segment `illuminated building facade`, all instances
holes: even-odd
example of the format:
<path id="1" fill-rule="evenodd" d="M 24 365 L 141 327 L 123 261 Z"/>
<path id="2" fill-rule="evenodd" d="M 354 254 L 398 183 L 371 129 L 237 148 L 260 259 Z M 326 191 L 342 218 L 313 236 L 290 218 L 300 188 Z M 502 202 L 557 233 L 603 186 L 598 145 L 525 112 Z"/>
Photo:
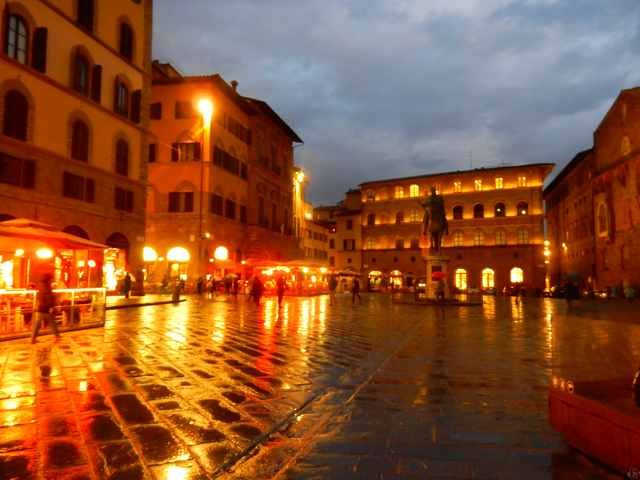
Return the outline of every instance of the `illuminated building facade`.
<path id="1" fill-rule="evenodd" d="M 366 285 L 373 289 L 384 286 L 409 287 L 425 276 L 426 265 L 423 257 L 428 246 L 421 237 L 423 211 L 420 204 L 433 186 L 444 196 L 449 224 L 449 235 L 444 238 L 444 255 L 449 257 L 450 284 L 459 290 L 478 289 L 501 289 L 517 282 L 535 290 L 544 288 L 545 269 L 543 250 L 544 240 L 543 229 L 542 184 L 553 168 L 553 164 L 531 164 L 471 170 L 367 182 L 360 185 L 360 189 L 348 192 L 344 204 L 335 212 L 336 230 L 330 262 L 340 269 L 352 267 L 361 272 Z"/>
<path id="2" fill-rule="evenodd" d="M 226 83 L 219 75 L 201 76 L 184 76 L 170 65 L 153 61 L 152 97 L 150 111 L 153 143 L 149 151 L 149 191 L 147 207 L 147 245 L 155 250 L 158 261 L 149 263 L 147 270 L 156 269 L 155 281 L 159 274 L 171 277 L 184 274 L 191 278 L 206 273 L 222 274 L 226 271 L 236 270 L 245 259 L 286 259 L 297 254 L 296 240 L 291 227 L 293 184 L 293 141 L 302 141 L 265 102 L 241 96 L 237 91 L 237 82 Z M 174 261 L 166 256 L 174 248 L 181 248 L 180 261 Z M 226 260 L 215 254 L 221 247 L 227 252 Z"/>
<path id="3" fill-rule="evenodd" d="M 558 273 L 556 280 L 562 282 L 564 275 L 575 273 L 580 275 L 587 288 L 601 289 L 628 286 L 640 286 L 640 135 L 637 127 L 640 123 L 640 88 L 622 90 L 594 132 L 594 144 L 588 155 L 579 155 L 565 168 L 545 191 L 550 238 L 552 242 L 552 263 Z M 569 222 L 561 222 L 564 216 Z M 561 258 L 553 261 L 554 255 Z"/>
<path id="4" fill-rule="evenodd" d="M 109 258 L 106 264 L 111 270 L 127 267 L 134 271 L 140 265 L 144 234 L 144 202 L 145 194 L 149 80 L 152 19 L 152 1 L 115 0 L 107 3 L 94 0 L 0 0 L 1 21 L 0 89 L 0 219 L 26 218 L 50 224 L 69 233 L 122 249 L 121 258 Z"/>

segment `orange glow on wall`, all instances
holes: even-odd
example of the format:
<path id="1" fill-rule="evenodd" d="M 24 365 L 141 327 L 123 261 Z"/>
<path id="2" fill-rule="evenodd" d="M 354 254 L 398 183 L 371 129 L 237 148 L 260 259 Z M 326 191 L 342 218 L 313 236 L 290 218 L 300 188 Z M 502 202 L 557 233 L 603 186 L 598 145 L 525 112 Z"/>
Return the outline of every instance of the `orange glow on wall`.
<path id="1" fill-rule="evenodd" d="M 53 257 L 54 253 L 51 249 L 46 247 L 42 247 L 35 252 L 36 257 L 39 259 L 43 260 L 50 259 Z"/>

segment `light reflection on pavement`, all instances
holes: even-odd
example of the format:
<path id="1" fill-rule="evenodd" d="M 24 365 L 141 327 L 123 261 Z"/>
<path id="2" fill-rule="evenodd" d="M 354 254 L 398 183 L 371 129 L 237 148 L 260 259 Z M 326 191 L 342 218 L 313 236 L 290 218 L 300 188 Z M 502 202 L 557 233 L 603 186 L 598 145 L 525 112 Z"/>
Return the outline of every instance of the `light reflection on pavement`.
<path id="1" fill-rule="evenodd" d="M 584 305 L 568 316 L 563 302 L 527 298 L 521 305 L 510 299 L 485 297 L 482 307 L 440 309 L 394 304 L 384 295 L 364 295 L 362 306 L 352 306 L 347 296 L 331 307 L 327 297 L 287 298 L 281 309 L 269 298 L 259 308 L 249 302 L 191 297 L 185 303 L 109 311 L 105 328 L 67 334 L 53 349 L 51 379 L 43 383 L 34 364 L 34 349 L 24 341 L 0 344 L 0 478 L 169 478 L 352 478 L 600 478 L 608 474 L 582 456 L 569 450 L 547 422 L 547 390 L 552 373 L 577 380 L 631 376 L 640 361 L 640 327 L 633 322 L 630 307 L 607 309 Z M 40 341 L 40 347 L 51 342 L 47 336 Z"/>

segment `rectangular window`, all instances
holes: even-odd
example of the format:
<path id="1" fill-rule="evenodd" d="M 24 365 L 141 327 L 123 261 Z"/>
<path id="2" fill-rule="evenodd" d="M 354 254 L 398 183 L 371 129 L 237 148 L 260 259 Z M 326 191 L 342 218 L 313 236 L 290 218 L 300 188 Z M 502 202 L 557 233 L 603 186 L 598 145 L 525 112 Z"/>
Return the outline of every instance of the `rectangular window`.
<path id="1" fill-rule="evenodd" d="M 396 242 L 396 249 L 400 250 L 404 249 L 404 240 L 402 239 L 397 239 Z"/>
<path id="2" fill-rule="evenodd" d="M 154 120 L 160 120 L 162 117 L 162 103 L 160 102 L 155 102 L 150 105 L 150 118 Z"/>
<path id="3" fill-rule="evenodd" d="M 482 180 L 480 179 L 475 179 L 474 182 L 474 187 L 475 191 L 482 191 Z"/>
<path id="4" fill-rule="evenodd" d="M 216 215 L 224 215 L 224 202 L 222 196 L 216 194 L 212 194 L 210 198 L 210 212 Z"/>
<path id="5" fill-rule="evenodd" d="M 185 119 L 194 118 L 196 115 L 195 111 L 191 102 L 185 101 L 177 101 L 175 104 L 175 109 L 174 113 L 176 119 Z"/>
<path id="6" fill-rule="evenodd" d="M 172 162 L 184 162 L 199 161 L 201 158 L 201 146 L 199 142 L 185 142 L 181 143 L 174 143 L 172 150 Z"/>
<path id="7" fill-rule="evenodd" d="M 453 184 L 453 188 L 455 193 L 458 193 L 462 191 L 462 183 L 459 181 L 454 181 Z"/>
<path id="8" fill-rule="evenodd" d="M 86 202 L 93 203 L 95 199 L 95 182 L 92 178 L 87 178 L 67 172 L 63 172 L 63 196 L 69 198 L 86 201 Z"/>
<path id="9" fill-rule="evenodd" d="M 527 177 L 525 176 L 519 176 L 518 179 L 518 187 L 526 187 L 527 185 Z"/>
<path id="10" fill-rule="evenodd" d="M 2 153 L 0 153 L 0 183 L 2 183 L 29 189 L 35 188 L 35 174 L 36 176 L 35 162 L 32 160 L 21 159 L 13 156 Z"/>
<path id="11" fill-rule="evenodd" d="M 498 189 L 503 189 L 503 178 L 501 177 L 496 177 L 495 180 L 495 188 Z"/>
<path id="12" fill-rule="evenodd" d="M 240 177 L 246 180 L 248 177 L 247 166 L 244 162 L 243 164 L 242 162 L 240 172 Z"/>
<path id="13" fill-rule="evenodd" d="M 193 212 L 194 210 L 194 193 L 192 192 L 185 192 L 183 193 L 184 197 L 184 207 L 183 211 L 186 212 Z"/>
<path id="14" fill-rule="evenodd" d="M 236 204 L 233 200 L 226 199 L 225 202 L 225 217 L 230 219 L 234 219 L 235 221 L 236 215 Z"/>
<path id="15" fill-rule="evenodd" d="M 352 230 L 353 228 L 353 220 L 350 219 L 346 221 L 346 229 L 348 230 Z"/>
<path id="16" fill-rule="evenodd" d="M 133 192 L 116 186 L 114 193 L 114 205 L 115 209 L 128 212 L 133 212 Z"/>
<path id="17" fill-rule="evenodd" d="M 150 143 L 148 147 L 148 163 L 152 163 L 156 162 L 157 148 L 157 144 L 155 143 Z"/>
<path id="18" fill-rule="evenodd" d="M 335 238 L 334 240 L 333 238 L 329 240 L 329 248 L 331 249 L 335 249 Z"/>
<path id="19" fill-rule="evenodd" d="M 170 192 L 169 194 L 168 209 L 169 212 L 179 212 L 180 210 L 180 193 L 178 192 Z"/>
<path id="20" fill-rule="evenodd" d="M 240 219 L 241 223 L 246 224 L 247 222 L 247 207 L 243 205 L 241 205 L 240 208 Z"/>
<path id="21" fill-rule="evenodd" d="M 351 251 L 355 250 L 355 239 L 344 239 L 343 242 L 343 249 L 347 251 Z"/>

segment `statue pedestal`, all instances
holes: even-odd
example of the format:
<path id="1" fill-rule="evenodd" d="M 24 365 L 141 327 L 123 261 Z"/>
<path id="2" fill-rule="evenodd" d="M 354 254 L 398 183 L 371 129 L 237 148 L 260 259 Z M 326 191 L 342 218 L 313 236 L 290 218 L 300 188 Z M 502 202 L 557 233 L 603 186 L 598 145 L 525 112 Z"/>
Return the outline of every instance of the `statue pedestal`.
<path id="1" fill-rule="evenodd" d="M 444 282 L 444 298 L 446 299 L 450 298 L 450 293 L 448 277 L 448 265 L 451 258 L 441 255 L 426 255 L 426 295 L 428 299 L 434 300 L 437 298 L 438 286 L 439 282 Z M 436 272 L 442 272 L 442 280 L 433 280 L 433 274 Z"/>

